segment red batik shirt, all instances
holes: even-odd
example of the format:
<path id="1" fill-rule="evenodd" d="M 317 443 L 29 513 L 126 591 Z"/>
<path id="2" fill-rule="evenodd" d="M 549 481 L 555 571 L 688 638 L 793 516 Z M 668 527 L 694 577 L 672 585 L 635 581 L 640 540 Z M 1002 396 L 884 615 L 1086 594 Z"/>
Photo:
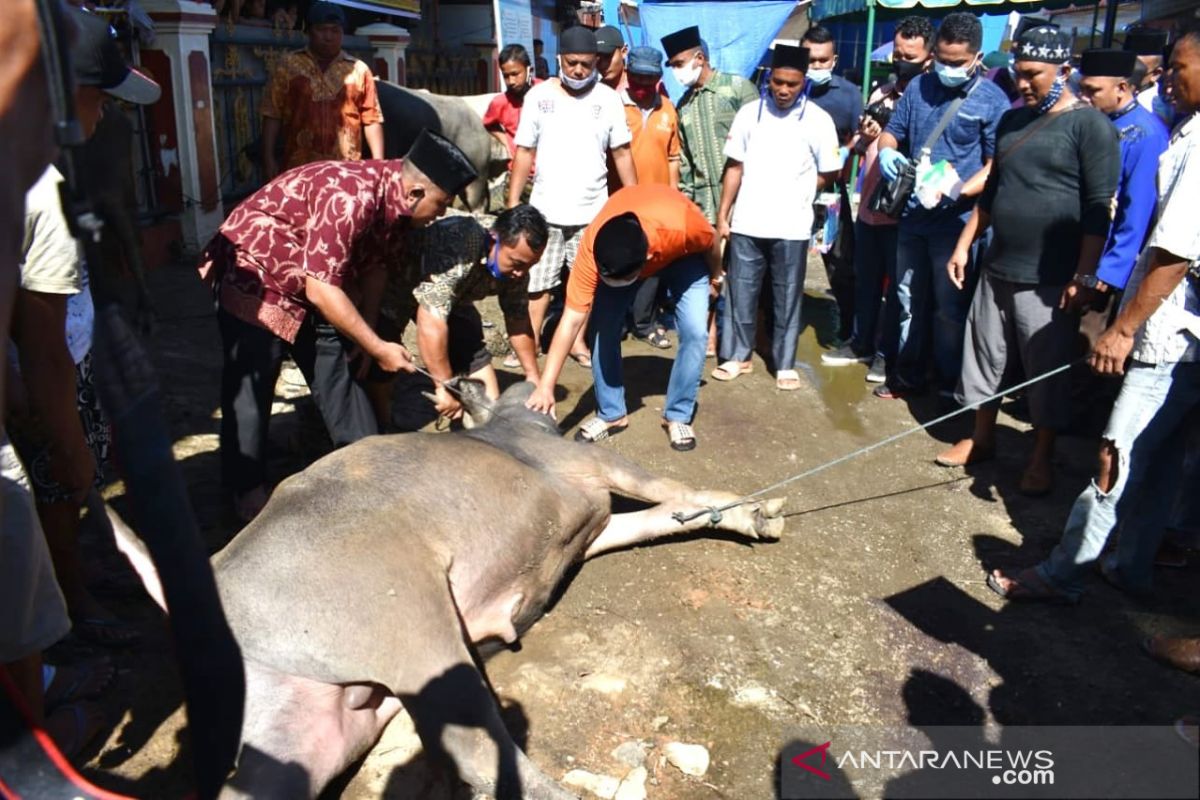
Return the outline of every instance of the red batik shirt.
<path id="1" fill-rule="evenodd" d="M 260 325 L 291 344 L 311 306 L 306 297 L 305 284 L 308 276 L 339 288 L 369 271 L 382 268 L 396 257 L 407 223 L 408 211 L 404 206 L 400 159 L 351 162 L 330 161 L 311 163 L 286 172 L 258 190 L 235 208 L 203 251 L 198 269 L 202 278 L 212 283 L 218 302 L 226 312 L 246 322 Z"/>

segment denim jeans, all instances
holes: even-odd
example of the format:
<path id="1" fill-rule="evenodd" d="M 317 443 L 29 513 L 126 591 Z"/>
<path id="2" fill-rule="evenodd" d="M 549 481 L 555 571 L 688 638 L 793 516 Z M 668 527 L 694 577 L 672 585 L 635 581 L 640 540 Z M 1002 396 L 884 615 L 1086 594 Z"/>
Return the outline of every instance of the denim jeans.
<path id="1" fill-rule="evenodd" d="M 961 291 L 950 283 L 946 266 L 956 246 L 962 226 L 955 226 L 940 230 L 915 232 L 907 228 L 902 219 L 898 227 L 895 295 L 898 314 L 897 356 L 893 368 L 893 377 L 902 386 L 921 388 L 926 384 L 926 374 L 931 354 L 939 388 L 954 390 L 960 376 L 965 324 L 974 288 L 975 268 L 973 263 L 968 264 L 968 282 Z"/>
<path id="2" fill-rule="evenodd" d="M 734 233 L 730 239 L 730 265 L 727 277 L 728 304 L 724 320 L 720 345 L 721 360 L 748 361 L 754 346 L 756 321 L 760 295 L 766 273 L 770 273 L 773 315 L 772 358 L 776 371 L 794 369 L 797 343 L 800 332 L 800 314 L 806 268 L 807 240 L 789 240 L 752 237 Z"/>
<path id="3" fill-rule="evenodd" d="M 690 422 L 693 416 L 705 355 L 709 284 L 709 271 L 701 255 L 691 255 L 673 262 L 658 273 L 660 283 L 675 301 L 675 314 L 679 343 L 668 384 L 663 416 L 667 421 Z M 590 325 L 594 384 L 598 416 L 607 422 L 619 420 L 627 414 L 622 373 L 621 344 L 627 312 L 634 301 L 639 283 L 613 288 L 600 281 L 597 287 Z"/>
<path id="4" fill-rule="evenodd" d="M 870 225 L 860 219 L 855 222 L 855 248 L 854 255 L 855 297 L 853 327 L 850 346 L 860 355 L 871 355 L 875 353 L 895 354 L 898 317 L 893 303 L 886 304 L 883 331 L 879 332 L 879 320 L 886 277 L 890 292 L 896 281 L 897 225 Z"/>
<path id="5" fill-rule="evenodd" d="M 1122 585 L 1135 592 L 1149 592 L 1154 559 L 1181 484 L 1188 418 L 1200 408 L 1200 363 L 1164 363 L 1155 365 L 1132 361 L 1102 438 L 1116 446 L 1116 480 L 1107 494 L 1093 481 L 1074 502 L 1061 540 L 1048 559 L 1036 567 L 1041 578 L 1072 597 L 1081 594 L 1088 567 L 1098 559 L 1112 532 L 1118 531 L 1117 547 L 1105 565 L 1114 567 Z"/>

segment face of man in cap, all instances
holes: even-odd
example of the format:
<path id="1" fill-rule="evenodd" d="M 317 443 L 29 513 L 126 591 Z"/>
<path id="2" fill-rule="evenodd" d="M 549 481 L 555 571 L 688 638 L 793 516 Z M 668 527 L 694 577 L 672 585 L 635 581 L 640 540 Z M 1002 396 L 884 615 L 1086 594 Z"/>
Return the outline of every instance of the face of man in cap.
<path id="1" fill-rule="evenodd" d="M 1079 83 L 1080 98 L 1102 112 L 1107 114 L 1114 113 L 1129 103 L 1133 97 L 1133 90 L 1128 79 L 1108 76 L 1082 76 Z"/>
<path id="2" fill-rule="evenodd" d="M 341 24 L 334 22 L 325 22 L 309 26 L 309 47 L 313 54 L 322 59 L 333 59 L 341 52 L 343 44 L 343 30 Z"/>
<path id="3" fill-rule="evenodd" d="M 1024 102 L 1027 107 L 1036 107 L 1049 95 L 1058 77 L 1066 78 L 1071 72 L 1070 65 L 1057 65 L 1040 61 L 1019 60 L 1014 63 L 1015 84 Z"/>
<path id="4" fill-rule="evenodd" d="M 659 78 L 655 76 L 643 75 L 630 72 L 628 76 L 628 82 L 627 91 L 631 99 L 640 107 L 647 108 L 651 106 L 657 93 Z"/>
<path id="5" fill-rule="evenodd" d="M 417 170 L 406 174 L 404 198 L 405 204 L 411 211 L 408 222 L 414 227 L 425 227 L 445 214 L 452 199 L 450 195 Z"/>
<path id="6" fill-rule="evenodd" d="M 775 106 L 781 110 L 786 110 L 792 107 L 804 89 L 805 81 L 805 73 L 798 69 L 787 67 L 776 67 L 771 70 L 769 81 L 769 87 Z"/>
<path id="7" fill-rule="evenodd" d="M 575 80 L 585 80 L 597 67 L 598 55 L 594 53 L 563 53 L 559 55 L 560 69 L 562 73 Z"/>
<path id="8" fill-rule="evenodd" d="M 621 46 L 608 53 L 601 53 L 597 55 L 597 68 L 601 74 L 601 79 L 605 84 L 615 87 L 619 82 L 625 70 L 625 57 L 628 51 L 628 46 Z"/>

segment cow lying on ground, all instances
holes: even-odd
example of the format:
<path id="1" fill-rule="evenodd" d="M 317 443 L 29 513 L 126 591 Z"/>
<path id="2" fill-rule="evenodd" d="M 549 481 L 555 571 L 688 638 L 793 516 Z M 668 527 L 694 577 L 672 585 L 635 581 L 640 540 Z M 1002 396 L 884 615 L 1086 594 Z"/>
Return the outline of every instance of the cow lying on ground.
<path id="1" fill-rule="evenodd" d="M 558 798 L 573 797 L 515 746 L 501 720 L 496 701 L 478 667 L 473 645 L 495 638 L 511 644 L 539 618 L 572 565 L 607 551 L 710 526 L 708 515 L 682 525 L 670 515 L 737 499 L 730 493 L 701 491 L 653 475 L 608 449 L 563 440 L 551 419 L 523 407 L 533 384 L 520 382 L 492 404 L 478 391 L 464 391 L 464 405 L 482 426 L 448 435 L 414 433 L 371 437 L 334 452 L 281 483 L 262 513 L 213 559 L 224 608 L 246 660 L 247 695 L 241 758 L 227 789 L 232 796 L 294 798 L 314 795 L 370 748 L 403 703 L 428 753 L 447 758 L 473 789 L 500 797 Z M 757 539 L 778 539 L 784 526 L 781 499 L 726 510 L 719 527 Z M 654 504 L 648 510 L 613 514 L 610 492 Z"/>

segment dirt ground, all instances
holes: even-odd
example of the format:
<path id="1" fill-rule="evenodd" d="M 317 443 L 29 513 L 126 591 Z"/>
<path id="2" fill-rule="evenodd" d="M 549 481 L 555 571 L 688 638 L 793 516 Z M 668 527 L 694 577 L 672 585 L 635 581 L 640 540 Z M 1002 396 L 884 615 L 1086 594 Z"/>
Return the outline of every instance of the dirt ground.
<path id="1" fill-rule="evenodd" d="M 985 568 L 1037 561 L 1055 545 L 1073 499 L 1086 484 L 1093 466 L 1095 440 L 1069 437 L 1061 443 L 1056 491 L 1041 500 L 1021 497 L 1015 483 L 1031 442 L 1027 425 L 1004 413 L 997 460 L 969 471 L 934 466 L 936 451 L 968 430 L 963 417 L 787 486 L 787 531 L 778 543 L 752 544 L 733 536 L 693 537 L 602 556 L 576 572 L 555 608 L 513 648 L 486 662 L 511 731 L 536 764 L 558 779 L 574 769 L 609 777 L 603 796 L 625 777 L 622 798 L 764 798 L 776 796 L 777 757 L 798 726 L 876 725 L 1163 724 L 1200 707 L 1197 679 L 1159 666 L 1143 655 L 1138 642 L 1151 632 L 1196 633 L 1198 569 L 1162 570 L 1154 599 L 1135 603 L 1096 579 L 1080 607 L 1007 606 L 984 585 Z M 935 417 L 945 410 L 935 398 L 890 403 L 872 398 L 861 367 L 825 368 L 818 360 L 834 322 L 819 261 L 810 266 L 800 351 L 806 383 L 799 392 L 780 393 L 757 356 L 754 373 L 728 385 L 707 380 L 700 390 L 695 452 L 671 452 L 658 423 L 673 352 L 628 341 L 624 359 L 632 425 L 606 444 L 649 469 L 700 486 L 747 493 Z M 152 347 L 166 392 L 176 450 L 202 530 L 214 552 L 236 532 L 220 490 L 216 442 L 220 347 L 210 301 L 189 267 L 177 265 L 151 276 L 161 319 Z M 147 639 L 134 650 L 117 654 L 120 678 L 107 700 L 114 728 L 86 770 L 98 784 L 144 797 L 182 797 L 187 786 L 175 761 L 186 741 L 171 651 L 160 617 L 146 600 L 129 600 L 120 608 L 143 623 Z M 409 719 L 402 713 L 358 769 L 326 793 L 329 798 L 470 796 L 423 759 Z M 282 376 L 272 429 L 272 478 L 281 479 L 326 451 L 318 420 L 297 371 Z M 589 372 L 568 363 L 559 421 L 570 431 L 594 409 Z M 687 776 L 664 760 L 664 750 L 672 741 L 704 745 L 712 760 L 702 777 Z M 396 403 L 409 416 L 419 403 L 410 389 Z M 115 483 L 107 497 L 120 510 L 123 490 Z"/>

